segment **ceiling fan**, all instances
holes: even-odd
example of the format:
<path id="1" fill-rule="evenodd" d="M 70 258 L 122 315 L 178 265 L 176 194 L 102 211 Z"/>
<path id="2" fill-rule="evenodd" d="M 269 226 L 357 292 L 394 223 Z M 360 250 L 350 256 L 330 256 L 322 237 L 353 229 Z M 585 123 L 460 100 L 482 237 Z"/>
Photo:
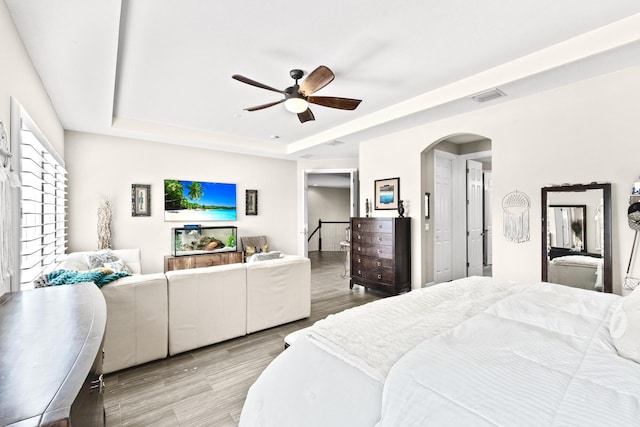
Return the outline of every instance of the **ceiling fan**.
<path id="1" fill-rule="evenodd" d="M 232 78 L 247 84 L 268 90 L 283 94 L 284 98 L 278 101 L 273 102 L 253 107 L 245 108 L 246 111 L 254 111 L 264 109 L 281 103 L 285 103 L 285 108 L 289 111 L 297 114 L 301 123 L 316 119 L 308 106 L 309 103 L 337 109 L 350 110 L 354 110 L 360 104 L 361 100 L 337 97 L 317 96 L 310 96 L 324 87 L 334 80 L 334 74 L 328 67 L 321 65 L 313 71 L 298 85 L 298 81 L 304 74 L 302 70 L 296 69 L 290 71 L 290 75 L 295 81 L 294 85 L 282 90 L 277 89 L 240 75 L 233 75 Z"/>

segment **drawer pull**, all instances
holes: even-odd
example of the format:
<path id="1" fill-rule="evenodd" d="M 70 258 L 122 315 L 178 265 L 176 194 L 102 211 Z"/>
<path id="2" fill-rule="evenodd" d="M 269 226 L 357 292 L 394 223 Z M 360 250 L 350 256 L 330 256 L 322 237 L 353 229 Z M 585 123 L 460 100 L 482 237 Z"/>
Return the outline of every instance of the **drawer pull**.
<path id="1" fill-rule="evenodd" d="M 358 223 L 357 226 L 357 228 L 361 228 L 361 223 Z"/>
<path id="2" fill-rule="evenodd" d="M 361 252 L 361 247 L 359 247 L 357 248 L 358 252 Z"/>
<path id="3" fill-rule="evenodd" d="M 358 275 L 361 275 L 361 270 L 358 270 Z"/>
<path id="4" fill-rule="evenodd" d="M 361 235 L 359 235 L 357 237 L 359 241 L 361 239 Z"/>
<path id="5" fill-rule="evenodd" d="M 361 259 L 359 257 L 357 261 L 359 263 L 361 263 Z"/>
<path id="6" fill-rule="evenodd" d="M 378 268 L 379 267 L 381 267 L 381 263 L 379 260 L 377 263 Z"/>
<path id="7" fill-rule="evenodd" d="M 378 228 L 381 229 L 382 229 L 382 224 L 378 224 Z"/>
<path id="8" fill-rule="evenodd" d="M 382 242 L 382 237 L 378 237 L 378 241 L 381 242 Z"/>
<path id="9" fill-rule="evenodd" d="M 381 249 L 378 249 L 377 252 L 379 254 L 381 254 Z"/>
<path id="10" fill-rule="evenodd" d="M 381 274 L 377 274 L 377 277 L 380 281 L 382 279 L 382 275 Z"/>

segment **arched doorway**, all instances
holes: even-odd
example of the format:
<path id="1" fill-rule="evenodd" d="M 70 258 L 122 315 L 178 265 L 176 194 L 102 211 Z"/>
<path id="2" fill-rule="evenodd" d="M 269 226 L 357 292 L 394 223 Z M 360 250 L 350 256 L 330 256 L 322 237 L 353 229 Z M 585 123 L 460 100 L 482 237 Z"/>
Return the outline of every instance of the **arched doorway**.
<path id="1" fill-rule="evenodd" d="M 491 152 L 491 140 L 484 136 L 473 134 L 455 134 L 436 141 L 423 151 L 422 171 L 423 187 L 428 198 L 428 209 L 429 215 L 425 217 L 425 224 L 423 238 L 423 283 L 434 284 L 474 275 L 491 275 L 491 254 L 492 220 L 490 205 L 492 161 Z"/>

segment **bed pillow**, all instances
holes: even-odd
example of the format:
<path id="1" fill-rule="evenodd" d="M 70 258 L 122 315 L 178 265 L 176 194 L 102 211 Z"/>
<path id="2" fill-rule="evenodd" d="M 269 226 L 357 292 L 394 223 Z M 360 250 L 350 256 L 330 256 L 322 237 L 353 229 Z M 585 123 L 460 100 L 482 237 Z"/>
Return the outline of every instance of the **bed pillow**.
<path id="1" fill-rule="evenodd" d="M 622 298 L 618 306 L 612 315 L 609 326 L 614 345 L 619 355 L 626 358 L 634 361 L 640 364 L 640 286 L 630 294 Z"/>
<path id="2" fill-rule="evenodd" d="M 245 246 L 245 253 L 246 257 L 252 256 L 252 255 L 256 253 L 256 247 L 254 246 Z"/>
<path id="3" fill-rule="evenodd" d="M 118 261 L 120 259 L 114 255 L 110 249 L 105 249 L 86 253 L 83 257 L 87 265 L 90 270 L 95 268 L 102 267 L 107 263 Z"/>
<path id="4" fill-rule="evenodd" d="M 113 270 L 113 272 L 119 272 L 132 274 L 130 270 L 123 261 L 119 259 L 119 260 L 112 262 L 105 263 L 103 267 Z"/>

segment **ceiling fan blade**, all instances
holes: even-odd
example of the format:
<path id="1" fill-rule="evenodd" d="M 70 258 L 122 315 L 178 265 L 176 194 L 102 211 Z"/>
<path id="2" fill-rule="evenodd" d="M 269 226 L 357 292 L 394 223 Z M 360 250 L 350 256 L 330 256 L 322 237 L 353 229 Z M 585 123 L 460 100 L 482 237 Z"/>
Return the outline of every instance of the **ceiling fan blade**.
<path id="1" fill-rule="evenodd" d="M 307 98 L 307 102 L 327 107 L 340 109 L 347 110 L 353 110 L 357 108 L 361 101 L 362 100 L 355 99 L 336 97 L 310 96 Z"/>
<path id="2" fill-rule="evenodd" d="M 316 119 L 310 109 L 308 109 L 301 113 L 298 113 L 298 117 L 301 123 L 307 122 L 308 121 L 312 121 Z"/>
<path id="3" fill-rule="evenodd" d="M 243 109 L 246 111 L 254 111 L 263 109 L 282 103 L 286 100 L 284 99 L 281 100 L 265 104 L 247 108 Z"/>
<path id="4" fill-rule="evenodd" d="M 307 96 L 321 89 L 330 83 L 335 77 L 332 71 L 328 67 L 321 65 L 309 74 L 300 85 L 299 91 L 302 95 Z"/>
<path id="5" fill-rule="evenodd" d="M 232 76 L 232 78 L 247 84 L 264 89 L 272 91 L 283 94 L 286 94 L 286 92 L 266 85 L 258 82 L 256 81 L 240 75 L 237 74 Z"/>

